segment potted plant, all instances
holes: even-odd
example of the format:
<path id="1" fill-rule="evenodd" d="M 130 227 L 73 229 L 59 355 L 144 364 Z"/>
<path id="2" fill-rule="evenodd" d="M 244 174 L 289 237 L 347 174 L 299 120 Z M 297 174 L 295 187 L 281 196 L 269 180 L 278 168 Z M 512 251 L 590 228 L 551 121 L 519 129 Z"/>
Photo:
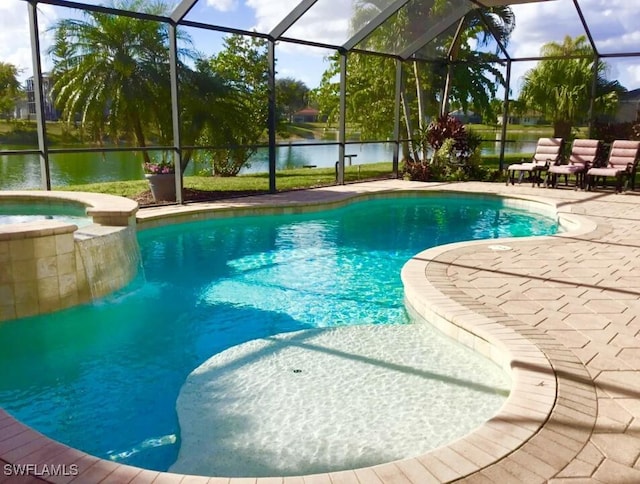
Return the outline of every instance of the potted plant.
<path id="1" fill-rule="evenodd" d="M 151 161 L 143 163 L 143 168 L 145 176 L 149 183 L 150 189 L 155 202 L 164 201 L 176 201 L 175 176 L 175 167 L 173 163 L 163 158 L 159 161 Z"/>

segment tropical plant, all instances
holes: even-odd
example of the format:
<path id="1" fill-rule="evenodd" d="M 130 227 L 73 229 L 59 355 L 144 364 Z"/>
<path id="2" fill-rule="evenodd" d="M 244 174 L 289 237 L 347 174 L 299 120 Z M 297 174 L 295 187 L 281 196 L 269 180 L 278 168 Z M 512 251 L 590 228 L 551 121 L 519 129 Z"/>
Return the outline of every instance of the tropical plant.
<path id="1" fill-rule="evenodd" d="M 538 111 L 553 124 L 554 136 L 569 139 L 573 127 L 580 122 L 585 122 L 588 117 L 593 82 L 595 55 L 585 35 L 581 35 L 574 39 L 567 35 L 562 44 L 551 42 L 544 45 L 540 53 L 542 57 L 547 57 L 526 73 L 520 94 L 520 101 L 530 109 Z M 598 60 L 594 109 L 594 114 L 614 113 L 618 100 L 618 94 L 627 90 L 616 81 L 610 81 L 605 78 L 607 67 L 605 63 Z"/>
<path id="2" fill-rule="evenodd" d="M 54 43 L 49 51 L 54 60 L 54 83 L 52 91 L 63 118 L 69 123 L 78 118 L 83 127 L 91 129 L 97 141 L 102 141 L 106 134 L 115 143 L 122 138 L 140 147 L 147 146 L 152 126 L 167 129 L 162 122 L 162 108 L 170 104 L 170 94 L 168 61 L 168 26 L 164 23 L 84 10 L 84 19 L 63 19 L 54 25 Z M 158 15 L 169 14 L 168 5 L 160 1 L 152 3 L 142 0 L 112 0 L 112 7 Z M 148 153 L 144 152 L 144 162 L 150 162 Z"/>
<path id="3" fill-rule="evenodd" d="M 448 43 L 447 51 L 439 51 L 448 60 L 446 77 L 444 81 L 445 89 L 442 96 L 440 114 L 445 116 L 449 111 L 448 107 L 451 102 L 455 102 L 465 112 L 472 108 L 475 112 L 485 112 L 491 118 L 495 116 L 493 101 L 497 92 L 497 86 L 505 84 L 501 71 L 496 68 L 496 54 L 499 48 L 498 43 L 506 46 L 515 27 L 515 15 L 509 6 L 497 6 L 483 9 L 474 8 L 459 21 L 458 28 L 460 35 L 454 36 Z M 489 46 L 494 41 L 497 48 L 494 53 L 481 51 L 477 48 L 469 48 L 474 42 L 479 46 Z"/>
<path id="4" fill-rule="evenodd" d="M 432 180 L 463 180 L 484 178 L 485 174 L 480 165 L 480 145 L 482 138 L 466 128 L 462 122 L 451 116 L 441 116 L 430 123 L 425 130 L 421 132 L 421 137 L 415 140 L 418 147 L 424 152 L 432 153 L 431 159 L 413 159 L 405 161 L 404 170 L 405 174 L 409 179 L 425 181 Z"/>
<path id="5" fill-rule="evenodd" d="M 461 34 L 454 42 L 454 36 L 448 31 L 432 40 L 427 46 L 416 54 L 413 62 L 404 64 L 405 86 L 416 86 L 401 93 L 403 127 L 408 139 L 414 139 L 414 131 L 425 131 L 428 117 L 437 117 L 443 108 L 443 87 L 448 78 L 450 87 L 446 96 L 466 110 L 470 107 L 480 112 L 489 111 L 498 85 L 504 82 L 500 71 L 494 67 L 495 56 L 486 52 L 478 52 L 472 45 L 489 45 L 492 38 L 490 30 L 496 33 L 502 43 L 506 44 L 514 25 L 513 12 L 507 7 L 495 7 L 487 9 L 472 9 L 461 17 Z M 377 56 L 354 52 L 348 54 L 347 105 L 349 122 L 359 123 L 364 138 L 386 139 L 393 134 L 395 77 L 396 71 L 394 61 Z M 427 27 L 451 14 L 451 3 L 444 0 L 416 0 L 401 9 L 363 41 L 357 48 L 387 53 L 399 53 L 407 46 L 407 39 L 416 39 L 423 35 Z M 336 118 L 339 91 L 335 78 L 339 70 L 339 55 L 334 55 L 315 96 L 322 101 L 320 108 L 330 121 Z M 388 6 L 388 2 L 377 0 L 358 0 L 350 28 L 356 33 L 373 18 Z M 412 149 L 412 157 L 417 158 L 425 156 Z M 417 59 L 431 59 L 435 62 L 424 62 Z"/>
<path id="6" fill-rule="evenodd" d="M 606 144 L 610 144 L 617 139 L 640 139 L 640 120 L 633 122 L 622 122 L 618 123 L 614 122 L 596 121 L 593 126 L 592 136 L 596 139 L 602 140 Z"/>

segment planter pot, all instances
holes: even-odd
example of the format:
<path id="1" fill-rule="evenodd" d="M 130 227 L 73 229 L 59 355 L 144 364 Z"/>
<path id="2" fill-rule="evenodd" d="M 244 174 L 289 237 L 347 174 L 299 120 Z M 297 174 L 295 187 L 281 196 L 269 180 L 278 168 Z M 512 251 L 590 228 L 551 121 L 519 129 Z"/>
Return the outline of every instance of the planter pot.
<path id="1" fill-rule="evenodd" d="M 176 201 L 175 178 L 175 174 L 145 174 L 145 178 L 148 180 L 152 195 L 156 202 L 163 201 Z"/>

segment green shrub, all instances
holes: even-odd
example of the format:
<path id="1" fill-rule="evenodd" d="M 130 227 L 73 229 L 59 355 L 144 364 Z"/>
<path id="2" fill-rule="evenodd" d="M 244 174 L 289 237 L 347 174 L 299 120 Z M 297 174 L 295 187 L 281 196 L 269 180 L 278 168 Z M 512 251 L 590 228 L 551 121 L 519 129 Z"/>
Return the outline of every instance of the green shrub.
<path id="1" fill-rule="evenodd" d="M 484 180 L 487 175 L 487 171 L 482 165 L 480 153 L 481 136 L 467 129 L 458 119 L 448 116 L 443 116 L 432 122 L 415 142 L 420 149 L 425 154 L 430 150 L 433 154 L 431 160 L 406 160 L 403 171 L 404 177 L 411 180 L 424 181 L 451 181 Z"/>

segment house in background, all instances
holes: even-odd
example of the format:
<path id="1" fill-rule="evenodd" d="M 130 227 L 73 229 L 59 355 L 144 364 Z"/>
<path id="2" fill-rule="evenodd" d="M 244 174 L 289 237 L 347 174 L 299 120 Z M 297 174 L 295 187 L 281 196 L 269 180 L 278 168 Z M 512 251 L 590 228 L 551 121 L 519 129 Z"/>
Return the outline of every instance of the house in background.
<path id="1" fill-rule="evenodd" d="M 14 119 L 23 120 L 35 119 L 35 115 L 30 117 L 29 110 L 29 105 L 26 99 L 20 99 L 16 101 L 14 108 L 13 117 Z"/>
<path id="2" fill-rule="evenodd" d="M 49 73 L 43 73 L 42 78 L 42 84 L 44 96 L 44 107 L 45 119 L 48 121 L 55 121 L 59 119 L 59 112 L 55 109 L 51 91 L 52 91 L 53 82 Z M 33 76 L 26 80 L 26 86 L 25 90 L 27 95 L 28 119 L 35 119 L 36 111 L 35 101 L 34 80 Z M 23 114 L 22 119 L 26 119 Z"/>
<path id="3" fill-rule="evenodd" d="M 640 114 L 640 89 L 637 89 L 620 94 L 618 108 L 615 117 L 615 122 L 619 123 L 630 122 L 635 122 L 638 118 Z"/>
<path id="4" fill-rule="evenodd" d="M 545 122 L 544 118 L 538 113 L 532 111 L 526 113 L 522 115 L 509 115 L 508 117 L 507 124 L 512 125 L 516 125 L 533 126 L 546 123 Z M 503 115 L 499 114 L 497 117 L 497 121 L 498 125 L 503 125 Z"/>
<path id="5" fill-rule="evenodd" d="M 466 112 L 460 109 L 458 109 L 449 113 L 449 116 L 454 118 L 465 124 L 482 124 L 482 117 L 472 111 L 468 111 Z"/>
<path id="6" fill-rule="evenodd" d="M 318 122 L 319 120 L 319 110 L 312 108 L 308 107 L 294 113 L 291 120 L 295 123 Z"/>

